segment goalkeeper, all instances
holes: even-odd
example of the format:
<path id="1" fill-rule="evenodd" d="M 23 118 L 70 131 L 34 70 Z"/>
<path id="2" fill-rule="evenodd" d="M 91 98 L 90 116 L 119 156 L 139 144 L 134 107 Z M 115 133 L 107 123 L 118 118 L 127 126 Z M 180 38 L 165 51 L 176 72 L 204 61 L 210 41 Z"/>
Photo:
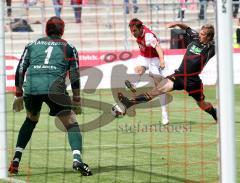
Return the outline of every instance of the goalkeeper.
<path id="1" fill-rule="evenodd" d="M 189 96 L 193 97 L 200 108 L 211 115 L 217 122 L 217 117 L 216 110 L 211 103 L 205 101 L 204 99 L 205 97 L 203 93 L 203 85 L 199 75 L 202 71 L 204 67 L 211 58 L 215 55 L 214 34 L 214 27 L 209 24 L 202 26 L 200 32 L 196 32 L 186 25 L 179 23 L 172 23 L 167 26 L 170 28 L 177 26 L 186 31 L 187 38 L 189 42 L 187 49 L 182 62 L 179 68 L 175 72 L 175 73 L 167 77 L 161 81 L 152 89 L 145 93 L 141 94 L 137 96 L 132 99 L 129 99 L 120 93 L 118 95 L 120 102 L 127 108 L 137 104 L 147 102 L 160 95 L 174 90 L 184 90 L 188 92 Z"/>
<path id="2" fill-rule="evenodd" d="M 39 120 L 41 108 L 44 101 L 50 109 L 49 116 L 56 116 L 63 124 L 68 134 L 68 139 L 73 155 L 73 169 L 80 172 L 83 176 L 88 176 L 92 174 L 87 164 L 83 163 L 81 156 L 82 150 L 82 138 L 78 124 L 76 120 L 76 114 L 81 114 L 80 95 L 80 79 L 78 55 L 77 50 L 65 40 L 61 39 L 64 32 L 64 21 L 57 17 L 52 17 L 47 21 L 46 28 L 46 36 L 28 44 L 25 48 L 17 67 L 15 79 L 16 93 L 13 105 L 13 110 L 16 112 L 23 110 L 23 102 L 24 100 L 26 111 L 26 118 L 21 128 L 20 129 L 17 141 L 15 154 L 9 168 L 9 172 L 12 173 L 17 174 L 23 151 L 30 139 L 34 129 Z M 73 95 L 71 99 L 66 90 L 65 79 L 66 81 L 68 71 Z M 26 72 L 26 76 L 25 83 L 24 81 L 25 74 Z M 24 93 L 22 88 L 22 87 L 24 87 Z"/>

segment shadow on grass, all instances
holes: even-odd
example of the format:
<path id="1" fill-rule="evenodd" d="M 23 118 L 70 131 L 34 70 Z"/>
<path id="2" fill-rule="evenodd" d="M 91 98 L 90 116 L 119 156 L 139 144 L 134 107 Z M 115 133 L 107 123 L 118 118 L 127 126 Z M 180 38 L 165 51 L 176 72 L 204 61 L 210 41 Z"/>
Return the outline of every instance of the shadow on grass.
<path id="1" fill-rule="evenodd" d="M 133 176 L 137 176 L 134 174 L 138 173 L 140 174 L 144 174 L 147 176 L 151 176 L 153 181 L 150 182 L 154 183 L 154 179 L 157 177 L 167 179 L 168 181 L 177 182 L 194 183 L 198 183 L 201 181 L 197 181 L 186 179 L 185 178 L 176 176 L 158 173 L 152 172 L 150 172 L 146 170 L 141 170 L 134 167 L 136 166 L 130 165 L 126 165 L 122 166 L 106 166 L 92 167 L 93 176 L 99 176 L 99 174 L 111 172 L 122 171 L 127 171 L 132 172 Z M 31 168 L 32 172 L 28 174 L 22 173 L 16 176 L 14 176 L 15 178 L 19 177 L 30 176 L 35 176 L 44 175 L 42 176 L 50 175 L 54 176 L 54 174 L 63 174 L 68 175 L 75 174 L 77 173 L 70 169 L 56 168 L 51 168 L 39 167 L 37 168 L 33 167 Z M 41 171 L 43 172 L 38 172 Z"/>
<path id="2" fill-rule="evenodd" d="M 115 171 L 131 171 L 136 173 L 145 174 L 147 175 L 145 176 L 149 176 L 149 175 L 161 178 L 164 178 L 168 180 L 169 181 L 179 182 L 192 183 L 199 183 L 199 181 L 195 181 L 187 179 L 180 177 L 168 175 L 159 173 L 151 172 L 143 170 L 141 170 L 134 167 L 136 166 L 130 165 L 128 166 L 103 166 L 97 167 L 93 169 L 92 169 L 95 175 L 99 173 L 103 173 Z M 150 181 L 153 183 L 155 182 Z M 154 179 L 154 178 L 155 177 L 151 178 Z"/>

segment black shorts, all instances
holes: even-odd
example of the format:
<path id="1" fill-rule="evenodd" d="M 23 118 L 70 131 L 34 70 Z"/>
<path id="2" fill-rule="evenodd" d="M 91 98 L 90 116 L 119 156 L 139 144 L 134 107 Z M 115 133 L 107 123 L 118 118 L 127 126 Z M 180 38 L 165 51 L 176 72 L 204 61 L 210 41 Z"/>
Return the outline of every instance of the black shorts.
<path id="1" fill-rule="evenodd" d="M 166 77 L 171 80 L 174 84 L 173 86 L 173 90 L 184 90 L 188 92 L 189 96 L 193 97 L 196 101 L 200 101 L 204 100 L 205 97 L 203 93 L 203 86 L 202 81 L 198 75 L 196 76 L 189 76 L 185 77 L 178 73 L 175 73 Z"/>
<path id="2" fill-rule="evenodd" d="M 37 115 L 41 110 L 43 102 L 45 102 L 48 106 L 50 109 L 49 115 L 51 116 L 62 115 L 66 115 L 70 113 L 71 111 L 71 101 L 70 96 L 66 95 L 46 95 L 48 94 L 42 95 L 31 95 L 25 94 L 24 97 L 24 101 L 26 110 L 30 112 L 34 115 Z"/>

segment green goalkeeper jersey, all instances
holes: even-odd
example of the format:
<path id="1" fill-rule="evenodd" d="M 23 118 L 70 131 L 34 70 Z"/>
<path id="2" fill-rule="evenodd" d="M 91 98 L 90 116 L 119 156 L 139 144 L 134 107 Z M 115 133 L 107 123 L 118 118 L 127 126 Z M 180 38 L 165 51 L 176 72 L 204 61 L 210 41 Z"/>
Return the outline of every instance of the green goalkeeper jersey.
<path id="1" fill-rule="evenodd" d="M 78 54 L 74 46 L 70 45 L 64 40 L 56 36 L 52 36 L 48 37 L 41 38 L 28 44 L 25 48 L 18 65 L 15 78 L 15 85 L 19 87 L 24 87 L 24 93 L 33 95 L 46 94 L 50 92 L 57 93 L 62 93 L 66 92 L 66 85 L 65 83 L 68 72 L 71 83 L 73 89 L 79 89 L 80 85 L 80 80 Z M 26 71 L 26 77 L 24 82 L 25 73 Z"/>

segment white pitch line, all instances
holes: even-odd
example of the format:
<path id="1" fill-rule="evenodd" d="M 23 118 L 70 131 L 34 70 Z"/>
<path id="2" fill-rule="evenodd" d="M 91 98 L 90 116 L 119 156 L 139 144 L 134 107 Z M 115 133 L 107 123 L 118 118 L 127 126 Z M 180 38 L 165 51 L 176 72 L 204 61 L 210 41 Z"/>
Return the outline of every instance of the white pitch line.
<path id="1" fill-rule="evenodd" d="M 9 183 L 28 183 L 26 181 L 20 180 L 10 177 L 4 179 L 0 179 L 1 180 L 5 181 Z"/>

